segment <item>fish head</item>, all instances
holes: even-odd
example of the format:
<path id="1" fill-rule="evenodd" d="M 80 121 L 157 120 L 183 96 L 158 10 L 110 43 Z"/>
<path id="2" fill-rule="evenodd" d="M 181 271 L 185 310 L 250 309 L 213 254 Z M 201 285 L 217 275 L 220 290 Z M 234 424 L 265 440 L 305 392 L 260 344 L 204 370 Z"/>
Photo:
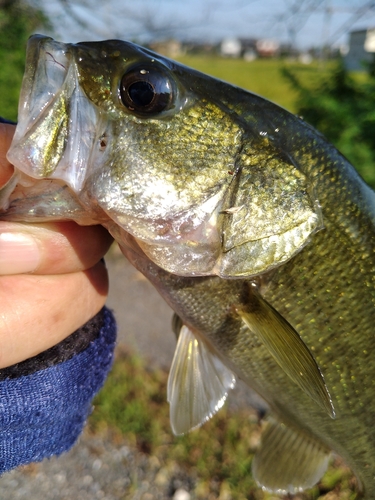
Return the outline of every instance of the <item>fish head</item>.
<path id="1" fill-rule="evenodd" d="M 104 224 L 121 244 L 127 232 L 134 236 L 145 253 L 162 268 L 180 275 L 218 275 L 224 277 L 250 276 L 264 272 L 288 260 L 305 245 L 311 235 L 322 226 L 319 204 L 314 198 L 309 178 L 280 147 L 280 139 L 273 141 L 264 136 L 266 107 L 263 99 L 178 64 L 132 43 L 116 40 L 67 44 L 35 34 L 29 41 L 25 74 L 20 98 L 19 121 L 8 157 L 23 178 L 23 193 L 28 185 L 33 201 L 32 213 L 44 218 L 72 218 L 79 223 L 95 222 Z M 35 197 L 36 181 L 49 182 L 49 201 L 35 208 L 40 192 Z M 28 209 L 14 197 L 8 212 L 14 218 L 21 218 Z M 280 114 L 280 108 L 272 104 L 272 112 Z M 64 195 L 54 194 L 54 188 Z"/>

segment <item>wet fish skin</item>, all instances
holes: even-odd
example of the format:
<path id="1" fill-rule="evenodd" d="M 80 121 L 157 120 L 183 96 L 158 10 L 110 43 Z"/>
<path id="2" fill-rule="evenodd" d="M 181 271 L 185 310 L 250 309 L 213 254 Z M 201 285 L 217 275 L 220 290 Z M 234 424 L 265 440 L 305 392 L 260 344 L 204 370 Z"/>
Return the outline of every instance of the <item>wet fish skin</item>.
<path id="1" fill-rule="evenodd" d="M 264 99 L 171 62 L 133 44 L 116 41 L 70 45 L 34 38 L 31 47 L 23 99 L 31 106 L 26 110 L 10 157 L 17 167 L 37 179 L 31 193 L 47 174 L 57 188 L 45 197 L 42 209 L 35 211 L 35 196 L 30 205 L 13 194 L 7 216 L 16 220 L 71 218 L 82 223 L 102 222 L 123 246 L 130 261 L 149 278 L 199 342 L 209 347 L 227 367 L 258 391 L 268 403 L 276 420 L 270 423 L 256 462 L 255 473 L 262 484 L 275 491 L 286 491 L 285 478 L 295 477 L 288 492 L 316 482 L 324 471 L 329 448 L 341 455 L 358 477 L 366 499 L 373 498 L 375 470 L 374 409 L 375 367 L 371 357 L 374 345 L 375 303 L 375 197 L 350 164 L 318 133 L 298 118 Z M 274 358 L 262 340 L 244 323 L 240 312 L 260 300 L 267 311 L 275 311 L 299 336 L 301 345 L 308 348 L 324 378 L 336 415 L 335 420 L 300 388 Z M 177 93 L 173 106 L 159 114 L 140 116 L 123 107 L 117 95 L 121 76 L 138 63 L 157 66 Z M 40 107 L 47 83 L 53 97 L 47 106 Z M 311 457 L 312 469 L 305 463 L 309 478 L 295 460 Z M 38 150 L 35 139 L 40 132 L 46 148 Z M 47 135 L 55 115 L 62 124 Z M 76 152 L 71 137 L 76 135 L 83 143 Z M 45 72 L 52 77 L 48 84 L 43 77 Z M 35 85 L 41 101 L 34 100 Z M 271 440 L 279 456 L 272 455 Z"/>

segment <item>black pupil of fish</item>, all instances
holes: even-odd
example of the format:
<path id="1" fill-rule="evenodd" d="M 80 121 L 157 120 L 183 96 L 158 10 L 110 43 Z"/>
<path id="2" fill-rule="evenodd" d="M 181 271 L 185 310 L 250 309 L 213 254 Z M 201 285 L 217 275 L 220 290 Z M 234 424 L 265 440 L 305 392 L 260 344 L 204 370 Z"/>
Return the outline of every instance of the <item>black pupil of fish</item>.
<path id="1" fill-rule="evenodd" d="M 170 108 L 175 96 L 174 87 L 172 80 L 166 72 L 154 66 L 150 67 L 142 65 L 142 66 L 131 69 L 122 76 L 120 87 L 120 95 L 122 103 L 131 111 L 141 116 L 146 116 L 155 115 L 164 111 Z"/>
<path id="2" fill-rule="evenodd" d="M 134 83 L 129 87 L 128 92 L 129 96 L 136 107 L 144 107 L 149 105 L 152 101 L 155 96 L 155 91 L 153 87 L 149 82 L 143 81 L 139 81 Z"/>

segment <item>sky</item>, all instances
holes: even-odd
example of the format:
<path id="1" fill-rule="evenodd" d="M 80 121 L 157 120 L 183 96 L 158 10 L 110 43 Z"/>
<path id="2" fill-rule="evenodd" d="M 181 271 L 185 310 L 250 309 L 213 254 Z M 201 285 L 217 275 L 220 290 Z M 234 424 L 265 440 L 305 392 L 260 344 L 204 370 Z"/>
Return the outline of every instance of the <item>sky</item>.
<path id="1" fill-rule="evenodd" d="M 61 0 L 40 0 L 54 23 L 54 36 L 62 41 L 71 42 L 117 38 L 146 42 L 156 38 L 163 39 L 172 37 L 183 40 L 218 41 L 227 37 L 266 38 L 274 39 L 282 43 L 293 43 L 300 49 L 319 46 L 323 43 L 338 46 L 348 43 L 348 30 L 375 27 L 375 3 L 363 0 L 80 0 L 70 0 L 73 16 L 67 14 L 62 5 Z"/>

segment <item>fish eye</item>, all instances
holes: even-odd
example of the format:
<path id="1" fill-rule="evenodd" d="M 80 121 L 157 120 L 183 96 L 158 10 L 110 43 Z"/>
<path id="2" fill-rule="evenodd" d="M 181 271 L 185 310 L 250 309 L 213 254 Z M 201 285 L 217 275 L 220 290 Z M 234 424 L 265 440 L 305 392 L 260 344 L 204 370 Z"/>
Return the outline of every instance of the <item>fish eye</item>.
<path id="1" fill-rule="evenodd" d="M 131 111 L 141 115 L 151 115 L 160 113 L 170 108 L 173 102 L 175 95 L 175 84 L 165 71 L 161 68 L 155 65 L 149 64 L 143 64 L 131 68 L 122 76 L 120 86 L 120 95 L 122 103 Z"/>

